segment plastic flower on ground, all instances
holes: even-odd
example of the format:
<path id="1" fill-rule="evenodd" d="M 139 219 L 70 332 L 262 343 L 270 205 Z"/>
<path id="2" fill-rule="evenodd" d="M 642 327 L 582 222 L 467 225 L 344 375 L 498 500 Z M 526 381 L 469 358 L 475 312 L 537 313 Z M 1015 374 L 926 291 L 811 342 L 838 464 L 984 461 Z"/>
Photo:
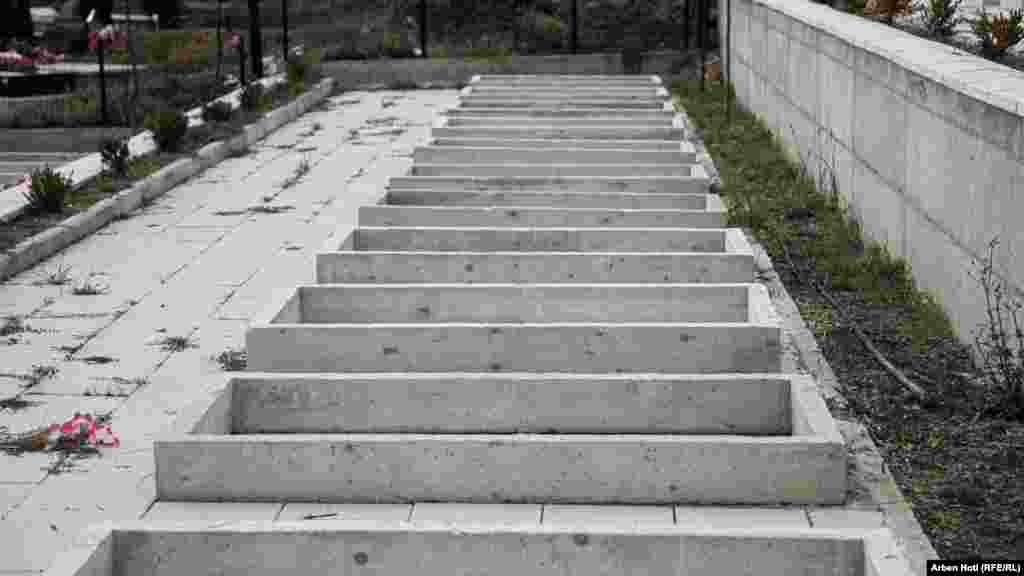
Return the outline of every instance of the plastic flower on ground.
<path id="1" fill-rule="evenodd" d="M 90 415 L 76 413 L 71 419 L 60 425 L 54 424 L 48 429 L 51 434 L 60 433 L 56 441 L 56 447 L 66 449 L 78 449 L 86 447 L 97 447 L 104 446 L 119 447 L 119 439 L 113 432 L 109 424 L 100 424 Z"/>
<path id="2" fill-rule="evenodd" d="M 239 33 L 230 33 L 227 37 L 227 45 L 231 48 L 237 48 L 240 44 L 241 39 Z"/>
<path id="3" fill-rule="evenodd" d="M 32 59 L 12 50 L 8 51 L 0 52 L 0 63 L 7 64 L 30 66 L 34 64 Z"/>

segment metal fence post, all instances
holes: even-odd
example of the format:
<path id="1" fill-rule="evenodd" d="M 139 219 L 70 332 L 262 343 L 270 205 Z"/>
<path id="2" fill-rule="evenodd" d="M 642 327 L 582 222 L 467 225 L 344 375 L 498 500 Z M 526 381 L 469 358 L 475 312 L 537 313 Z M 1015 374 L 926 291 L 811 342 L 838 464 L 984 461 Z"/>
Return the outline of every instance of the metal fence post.
<path id="1" fill-rule="evenodd" d="M 422 58 L 428 58 L 428 51 L 427 47 L 428 43 L 428 13 L 426 0 L 420 0 L 419 5 L 420 34 L 421 54 Z"/>
<path id="2" fill-rule="evenodd" d="M 570 46 L 572 54 L 576 54 L 578 49 L 578 4 L 579 0 L 570 0 L 571 4 L 571 11 L 570 15 L 571 23 L 571 29 Z"/>
<path id="3" fill-rule="evenodd" d="M 249 49 L 251 56 L 252 68 L 253 76 L 258 79 L 263 77 L 262 46 L 262 42 L 260 26 L 259 0 L 248 0 L 248 4 L 250 21 L 250 45 Z"/>
<path id="4" fill-rule="evenodd" d="M 707 16 L 707 6 L 708 0 L 698 0 L 698 48 L 700 52 L 700 67 L 699 71 L 701 91 L 705 92 L 706 47 L 706 42 L 708 29 Z"/>
<path id="5" fill-rule="evenodd" d="M 282 20 L 283 33 L 282 40 L 283 59 L 285 64 L 287 64 L 289 56 L 288 47 L 289 49 L 288 28 L 288 7 L 287 0 L 281 0 Z"/>

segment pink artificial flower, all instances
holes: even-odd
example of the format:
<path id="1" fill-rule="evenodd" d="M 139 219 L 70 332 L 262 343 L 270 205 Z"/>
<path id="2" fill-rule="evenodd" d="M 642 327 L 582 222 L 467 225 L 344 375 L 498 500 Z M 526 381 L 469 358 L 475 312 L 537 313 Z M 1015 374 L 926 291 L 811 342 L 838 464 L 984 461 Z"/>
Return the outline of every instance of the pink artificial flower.
<path id="1" fill-rule="evenodd" d="M 90 51 L 95 50 L 98 45 L 98 34 L 94 31 L 90 31 L 88 35 L 88 47 Z"/>
<path id="2" fill-rule="evenodd" d="M 237 48 L 240 44 L 241 39 L 239 33 L 230 33 L 228 36 L 228 41 L 227 43 L 230 48 Z"/>

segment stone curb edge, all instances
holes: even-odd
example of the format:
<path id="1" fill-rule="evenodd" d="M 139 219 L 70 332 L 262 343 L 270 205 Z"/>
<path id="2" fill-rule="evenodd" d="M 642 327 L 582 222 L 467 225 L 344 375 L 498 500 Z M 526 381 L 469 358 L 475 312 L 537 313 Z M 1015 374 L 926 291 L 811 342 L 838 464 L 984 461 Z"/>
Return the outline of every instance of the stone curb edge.
<path id="1" fill-rule="evenodd" d="M 923 576 L 926 572 L 926 560 L 940 558 L 916 518 L 910 504 L 903 495 L 887 467 L 885 461 L 866 428 L 859 422 L 835 418 L 846 443 L 850 459 L 851 486 L 867 488 L 868 494 L 859 496 L 870 499 L 870 508 L 882 512 L 885 526 L 892 531 L 914 573 Z M 801 370 L 812 375 L 823 397 L 846 405 L 838 380 L 812 333 L 804 321 L 795 302 L 788 293 L 763 246 L 755 239 L 751 230 L 743 229 L 754 252 L 758 278 L 767 288 L 777 312 L 783 320 L 784 330 L 796 350 Z M 704 166 L 711 179 L 711 192 L 716 194 L 722 183 L 719 173 L 696 128 L 679 101 L 673 98 L 686 131 L 695 147 L 698 161 Z M 848 503 L 847 507 L 859 506 Z"/>
<path id="2" fill-rule="evenodd" d="M 0 255 L 0 281 L 8 279 L 73 244 L 116 219 L 161 196 L 178 184 L 221 162 L 232 152 L 244 149 L 306 112 L 332 93 L 335 82 L 333 78 L 326 78 L 291 102 L 267 113 L 257 122 L 245 126 L 242 133 L 230 139 L 211 142 L 189 157 L 177 160 L 113 196 L 96 203 L 86 211 L 67 218 L 57 225 L 21 242 L 5 254 Z"/>

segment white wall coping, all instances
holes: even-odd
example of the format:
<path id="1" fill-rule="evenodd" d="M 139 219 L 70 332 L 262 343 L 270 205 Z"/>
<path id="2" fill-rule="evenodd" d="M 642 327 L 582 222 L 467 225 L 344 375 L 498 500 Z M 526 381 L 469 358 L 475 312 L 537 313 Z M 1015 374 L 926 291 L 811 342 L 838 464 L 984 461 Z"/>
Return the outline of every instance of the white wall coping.
<path id="1" fill-rule="evenodd" d="M 854 46 L 873 53 L 934 82 L 942 84 L 982 102 L 1019 116 L 1024 116 L 1024 73 L 950 46 L 918 37 L 885 24 L 845 13 L 824 5 L 801 0 L 750 0 L 758 4 L 828 33 Z M 959 63 L 955 70 L 949 70 L 949 63 Z"/>

